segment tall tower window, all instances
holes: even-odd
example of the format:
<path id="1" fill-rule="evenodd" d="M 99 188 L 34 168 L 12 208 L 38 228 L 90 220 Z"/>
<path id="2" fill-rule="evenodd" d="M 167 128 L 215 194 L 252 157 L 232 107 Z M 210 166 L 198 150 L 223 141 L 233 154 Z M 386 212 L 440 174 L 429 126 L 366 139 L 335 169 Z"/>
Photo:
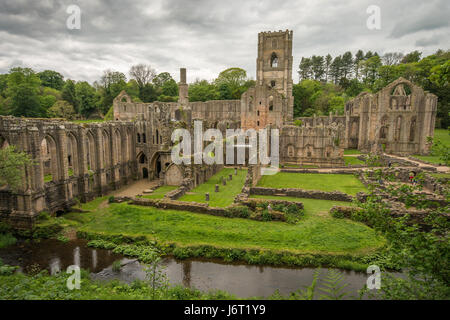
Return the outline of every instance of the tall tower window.
<path id="1" fill-rule="evenodd" d="M 278 58 L 276 54 L 275 53 L 274 51 L 271 56 L 270 64 L 272 68 L 274 68 L 278 67 Z"/>

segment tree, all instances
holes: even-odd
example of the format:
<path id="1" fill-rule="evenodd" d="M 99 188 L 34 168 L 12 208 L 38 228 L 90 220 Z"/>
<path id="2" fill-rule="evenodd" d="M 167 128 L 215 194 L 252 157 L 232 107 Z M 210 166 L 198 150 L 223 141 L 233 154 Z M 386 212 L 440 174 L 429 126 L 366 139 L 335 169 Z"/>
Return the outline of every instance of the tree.
<path id="1" fill-rule="evenodd" d="M 31 165 L 32 161 L 27 153 L 21 152 L 16 151 L 15 146 L 7 146 L 7 147 L 0 149 L 0 186 L 8 185 L 11 190 L 16 191 L 22 184 L 22 179 L 25 171 L 23 166 Z"/>
<path id="2" fill-rule="evenodd" d="M 402 60 L 401 59 L 401 63 L 405 64 L 408 63 L 419 62 L 421 57 L 422 53 L 416 50 L 414 51 L 413 51 L 404 56 Z"/>
<path id="3" fill-rule="evenodd" d="M 49 117 L 54 118 L 63 118 L 69 120 L 75 119 L 74 118 L 76 114 L 74 108 L 71 104 L 64 100 L 60 100 L 53 104 L 53 106 L 47 110 L 47 113 Z"/>
<path id="4" fill-rule="evenodd" d="M 100 83 L 102 89 L 101 92 L 100 111 L 105 114 L 113 104 L 113 100 L 120 92 L 126 88 L 126 77 L 123 73 L 115 71 L 109 70 L 105 70 L 101 78 Z M 143 81 L 144 77 L 137 81 L 139 85 L 139 81 Z"/>
<path id="5" fill-rule="evenodd" d="M 325 70 L 325 79 L 327 83 L 330 75 L 330 69 L 333 58 L 332 57 L 330 54 L 328 54 L 325 59 L 325 64 L 324 68 Z"/>
<path id="6" fill-rule="evenodd" d="M 167 72 L 164 72 L 160 73 L 156 76 L 153 79 L 153 85 L 159 88 L 163 87 L 164 83 L 170 80 L 173 80 L 172 76 Z"/>
<path id="7" fill-rule="evenodd" d="M 382 65 L 382 63 L 380 57 L 376 55 L 373 55 L 372 57 L 366 60 L 361 62 L 362 70 L 363 76 L 364 74 L 364 78 L 363 80 L 366 85 L 373 89 L 373 86 L 378 76 L 378 70 Z"/>
<path id="8" fill-rule="evenodd" d="M 314 80 L 320 80 L 324 74 L 325 73 L 324 64 L 324 60 L 323 56 L 317 56 L 313 55 L 311 58 L 311 70 L 313 74 Z"/>
<path id="9" fill-rule="evenodd" d="M 157 96 L 157 91 L 153 85 L 149 83 L 147 83 L 142 89 L 140 93 L 140 98 L 142 101 L 147 103 L 152 102 L 157 100 L 158 94 Z"/>
<path id="10" fill-rule="evenodd" d="M 363 59 L 364 61 L 364 54 L 362 50 L 358 50 L 356 54 L 355 53 L 355 58 L 353 63 L 354 67 L 355 77 L 357 79 L 359 79 L 360 71 L 360 63 Z"/>
<path id="11" fill-rule="evenodd" d="M 308 58 L 302 57 L 299 67 L 299 71 L 298 72 L 300 80 L 306 80 L 311 78 L 312 70 L 312 62 L 310 58 Z"/>
<path id="12" fill-rule="evenodd" d="M 189 86 L 189 101 L 193 102 L 196 101 L 204 101 L 215 100 L 219 99 L 220 95 L 220 94 L 217 89 L 217 88 L 214 84 L 210 84 L 207 80 L 196 80 L 196 82 L 195 82 Z"/>
<path id="13" fill-rule="evenodd" d="M 247 80 L 247 74 L 245 70 L 237 67 L 232 67 L 234 68 L 229 68 L 221 72 L 218 77 L 213 83 L 218 87 L 224 86 L 224 85 L 228 86 L 229 90 L 230 90 L 232 99 L 239 99 L 242 93 L 241 89 Z"/>
<path id="14" fill-rule="evenodd" d="M 344 54 L 342 57 L 342 62 L 341 60 L 342 68 L 342 77 L 348 80 L 352 73 L 353 65 L 353 57 L 351 52 L 348 51 L 344 53 Z"/>
<path id="15" fill-rule="evenodd" d="M 63 88 L 64 84 L 64 77 L 59 73 L 55 71 L 50 70 L 46 70 L 39 73 L 38 74 L 39 77 L 43 86 L 49 87 L 57 90 L 61 90 Z"/>
<path id="16" fill-rule="evenodd" d="M 403 53 L 395 52 L 387 52 L 389 53 L 385 53 L 382 58 L 384 65 L 390 66 L 399 64 L 403 57 Z"/>
<path id="17" fill-rule="evenodd" d="M 178 86 L 175 80 L 174 79 L 170 79 L 167 81 L 165 81 L 161 89 L 162 94 L 166 96 L 169 96 L 174 97 L 178 96 Z"/>
<path id="18" fill-rule="evenodd" d="M 132 66 L 129 72 L 131 78 L 136 80 L 137 84 L 138 84 L 139 88 L 142 88 L 147 84 L 152 82 L 156 75 L 156 71 L 149 65 L 142 64 L 138 64 L 133 66 Z M 125 78 L 122 80 L 126 81 Z"/>
<path id="19" fill-rule="evenodd" d="M 83 81 L 84 82 L 79 82 L 75 84 L 75 93 L 76 101 L 78 108 L 78 112 L 86 118 L 90 115 L 96 111 L 96 93 L 94 88 L 87 82 Z"/>
<path id="20" fill-rule="evenodd" d="M 11 99 L 12 115 L 16 116 L 35 117 L 40 117 L 45 116 L 45 111 L 41 106 L 38 94 L 39 94 L 39 88 L 41 83 L 39 78 L 31 68 L 18 68 L 20 67 L 11 69 L 8 79 L 8 95 Z"/>
<path id="21" fill-rule="evenodd" d="M 79 112 L 76 96 L 75 91 L 75 82 L 72 80 L 68 79 L 65 83 L 62 89 L 62 99 L 66 101 L 74 107 L 76 112 Z"/>
<path id="22" fill-rule="evenodd" d="M 343 73 L 342 66 L 342 57 L 340 56 L 336 56 L 338 57 L 335 57 L 331 65 L 330 70 L 330 74 L 334 82 L 336 85 L 341 78 Z"/>

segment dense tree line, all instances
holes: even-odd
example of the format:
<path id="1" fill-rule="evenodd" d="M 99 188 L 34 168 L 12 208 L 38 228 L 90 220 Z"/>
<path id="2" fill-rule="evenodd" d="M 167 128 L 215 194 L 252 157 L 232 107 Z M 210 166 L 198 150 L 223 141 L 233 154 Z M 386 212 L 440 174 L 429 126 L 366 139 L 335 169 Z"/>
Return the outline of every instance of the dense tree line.
<path id="1" fill-rule="evenodd" d="M 330 54 L 322 56 L 303 57 L 299 65 L 298 74 L 301 81 L 293 87 L 294 103 L 294 116 L 301 116 L 322 115 L 332 111 L 343 113 L 344 105 L 346 101 L 364 91 L 375 92 L 402 76 L 438 96 L 438 126 L 446 127 L 450 126 L 449 111 L 450 92 L 449 81 L 450 51 L 439 50 L 434 54 L 421 58 L 421 52 L 414 51 L 405 55 L 395 52 L 387 53 L 381 56 L 374 52 L 369 51 L 365 53 L 361 49 L 354 55 L 349 51 L 333 58 Z"/>
<path id="2" fill-rule="evenodd" d="M 76 119 L 101 118 L 111 110 L 113 99 L 124 89 L 135 102 L 172 101 L 178 101 L 178 85 L 168 72 L 157 74 L 150 66 L 142 65 L 135 65 L 130 70 L 130 79 L 127 79 L 126 75 L 120 72 L 106 69 L 99 80 L 91 84 L 85 81 L 76 81 L 69 79 L 65 80 L 63 76 L 56 71 L 48 70 L 36 72 L 30 68 L 13 67 L 8 74 L 0 74 L 0 114 L 29 117 L 59 117 L 71 120 Z"/>
<path id="3" fill-rule="evenodd" d="M 333 58 L 330 54 L 323 56 L 302 57 L 298 71 L 300 82 L 293 86 L 294 106 L 294 116 L 327 115 L 330 111 L 343 114 L 345 102 L 364 91 L 376 92 L 399 77 L 404 77 L 438 96 L 438 116 L 437 127 L 448 127 L 450 123 L 450 89 L 449 85 L 450 63 L 450 51 L 439 51 L 421 59 L 421 52 L 414 51 L 406 55 L 394 52 L 380 56 L 375 52 L 358 50 L 354 55 L 349 51 Z M 140 64 L 131 67 L 128 80 L 124 73 L 106 69 L 100 79 L 91 85 L 85 81 L 64 80 L 63 76 L 56 71 L 48 70 L 37 72 L 29 68 L 12 68 L 8 74 L 0 74 L 0 114 L 30 117 L 63 117 L 68 119 L 81 118 L 97 118 L 105 116 L 111 108 L 114 97 L 124 90 L 137 102 L 150 102 L 157 101 L 170 102 L 178 100 L 178 85 L 168 72 L 158 73 L 148 65 Z M 199 101 L 239 99 L 243 93 L 256 82 L 248 77 L 246 71 L 240 68 L 230 68 L 221 72 L 215 80 L 211 81 L 198 79 L 189 86 L 189 101 Z"/>

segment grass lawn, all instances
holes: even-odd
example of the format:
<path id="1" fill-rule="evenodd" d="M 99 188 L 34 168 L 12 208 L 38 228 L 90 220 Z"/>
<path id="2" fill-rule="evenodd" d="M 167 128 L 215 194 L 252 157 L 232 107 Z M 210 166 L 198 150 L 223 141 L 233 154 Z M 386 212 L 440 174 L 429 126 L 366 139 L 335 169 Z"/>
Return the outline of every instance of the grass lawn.
<path id="1" fill-rule="evenodd" d="M 384 244 L 384 239 L 377 236 L 372 229 L 362 224 L 345 219 L 336 219 L 326 215 L 315 214 L 312 209 L 307 209 L 303 220 L 295 225 L 279 222 L 263 222 L 245 219 L 219 217 L 182 211 L 168 210 L 160 210 L 155 208 L 134 206 L 123 203 L 110 205 L 90 214 L 90 221 L 80 226 L 79 230 L 107 234 L 142 235 L 165 242 L 175 243 L 179 245 L 193 245 L 208 244 L 218 247 L 248 249 L 254 248 L 276 250 L 284 250 L 296 253 L 348 253 L 361 254 L 371 252 Z M 312 201 L 312 207 L 326 210 L 332 203 Z"/>
<path id="2" fill-rule="evenodd" d="M 344 162 L 346 166 L 350 164 L 351 165 L 364 165 L 365 163 L 365 162 L 361 160 L 354 156 L 344 156 Z"/>
<path id="3" fill-rule="evenodd" d="M 332 207 L 336 205 L 346 206 L 350 206 L 354 205 L 350 202 L 337 201 L 327 200 L 314 199 L 302 198 L 291 197 L 279 196 L 252 195 L 251 198 L 266 199 L 282 200 L 302 202 L 304 206 L 305 215 L 308 216 L 319 214 L 327 213 Z"/>
<path id="4" fill-rule="evenodd" d="M 435 164 L 444 164 L 444 161 L 439 158 L 441 157 L 437 156 L 430 156 L 414 155 L 413 157 L 421 160 Z"/>
<path id="5" fill-rule="evenodd" d="M 145 195 L 141 198 L 154 199 L 160 199 L 164 198 L 165 194 L 169 192 L 178 188 L 178 186 L 171 186 L 165 185 L 156 189 L 153 193 L 148 195 Z"/>
<path id="6" fill-rule="evenodd" d="M 436 178 L 443 178 L 450 179 L 450 173 L 428 173 L 432 176 Z"/>
<path id="7" fill-rule="evenodd" d="M 205 193 L 209 191 L 210 197 L 209 205 L 212 207 L 226 207 L 232 204 L 236 195 L 240 193 L 245 182 L 247 170 L 238 170 L 238 174 L 234 175 L 234 168 L 225 168 L 210 178 L 207 182 L 202 184 L 191 190 L 190 194 L 186 194 L 177 200 L 184 201 L 193 201 L 202 203 L 206 203 L 205 198 Z M 227 180 L 227 186 L 222 186 L 222 177 L 228 177 L 229 173 L 233 175 L 233 179 L 231 181 Z M 215 184 L 219 185 L 219 192 L 215 193 Z"/>
<path id="8" fill-rule="evenodd" d="M 270 175 L 262 176 L 257 186 L 261 187 L 278 188 L 297 188 L 309 190 L 318 190 L 330 192 L 333 191 L 340 191 L 347 194 L 354 195 L 361 191 L 366 191 L 366 189 L 362 183 L 354 176 L 349 174 L 325 174 L 303 173 L 294 173 L 280 172 L 274 175 Z"/>
<path id="9" fill-rule="evenodd" d="M 449 148 L 450 148 L 450 137 L 449 130 L 443 129 L 435 129 L 434 138 L 435 141 L 439 140 L 445 145 Z M 431 156 L 414 155 L 415 158 L 435 164 L 444 164 L 444 161 L 438 158 L 440 157 L 436 156 Z"/>
<path id="10" fill-rule="evenodd" d="M 345 149 L 344 151 L 344 155 L 358 155 L 362 153 L 359 150 L 355 149 Z"/>

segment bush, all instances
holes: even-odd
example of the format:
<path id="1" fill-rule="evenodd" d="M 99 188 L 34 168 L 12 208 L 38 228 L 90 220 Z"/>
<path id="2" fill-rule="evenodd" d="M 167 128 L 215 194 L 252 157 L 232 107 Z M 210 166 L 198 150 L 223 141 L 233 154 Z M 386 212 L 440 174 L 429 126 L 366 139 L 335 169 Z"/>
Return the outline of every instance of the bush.
<path id="1" fill-rule="evenodd" d="M 114 196 L 110 196 L 109 198 L 108 196 L 108 203 L 114 203 L 115 199 L 115 197 Z"/>
<path id="2" fill-rule="evenodd" d="M 230 217 L 249 218 L 250 216 L 250 211 L 248 207 L 244 206 L 234 206 L 236 207 L 231 207 L 227 209 L 227 213 L 228 213 Z"/>

